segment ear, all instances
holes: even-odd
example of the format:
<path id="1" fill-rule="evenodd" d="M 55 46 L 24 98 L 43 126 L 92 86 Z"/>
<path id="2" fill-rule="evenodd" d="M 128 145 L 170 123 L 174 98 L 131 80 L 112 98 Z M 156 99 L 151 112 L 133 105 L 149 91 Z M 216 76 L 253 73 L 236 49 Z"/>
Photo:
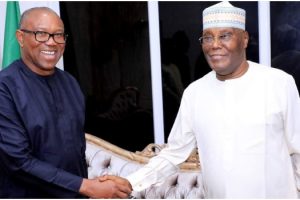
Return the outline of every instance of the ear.
<path id="1" fill-rule="evenodd" d="M 244 48 L 246 49 L 248 45 L 249 39 L 249 35 L 247 31 L 243 31 L 245 32 L 242 34 L 244 34 L 243 38 L 244 42 Z"/>
<path id="2" fill-rule="evenodd" d="M 16 38 L 21 48 L 24 46 L 24 33 L 22 31 L 18 30 L 16 32 Z"/>

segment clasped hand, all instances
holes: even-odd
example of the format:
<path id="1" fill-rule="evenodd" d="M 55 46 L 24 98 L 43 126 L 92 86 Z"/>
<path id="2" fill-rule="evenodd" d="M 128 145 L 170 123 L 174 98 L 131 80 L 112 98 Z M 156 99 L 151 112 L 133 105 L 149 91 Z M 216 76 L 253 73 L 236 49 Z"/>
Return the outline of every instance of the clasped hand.
<path id="1" fill-rule="evenodd" d="M 79 192 L 91 198 L 129 198 L 130 195 L 132 191 L 132 187 L 129 181 L 128 180 L 118 176 L 110 175 L 103 175 L 105 176 L 100 176 L 94 179 L 84 179 L 82 185 Z"/>

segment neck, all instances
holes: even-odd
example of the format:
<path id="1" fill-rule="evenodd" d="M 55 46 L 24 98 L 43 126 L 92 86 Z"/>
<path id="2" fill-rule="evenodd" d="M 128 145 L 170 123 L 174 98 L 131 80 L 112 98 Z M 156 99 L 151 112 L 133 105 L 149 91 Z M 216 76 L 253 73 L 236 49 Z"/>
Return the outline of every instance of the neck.
<path id="1" fill-rule="evenodd" d="M 240 77 L 242 76 L 248 71 L 249 65 L 247 61 L 246 61 L 244 62 L 243 62 L 241 66 L 235 71 L 231 73 L 225 75 L 223 74 L 218 74 L 217 72 L 216 76 L 218 80 L 223 81 L 231 79 L 235 79 Z"/>

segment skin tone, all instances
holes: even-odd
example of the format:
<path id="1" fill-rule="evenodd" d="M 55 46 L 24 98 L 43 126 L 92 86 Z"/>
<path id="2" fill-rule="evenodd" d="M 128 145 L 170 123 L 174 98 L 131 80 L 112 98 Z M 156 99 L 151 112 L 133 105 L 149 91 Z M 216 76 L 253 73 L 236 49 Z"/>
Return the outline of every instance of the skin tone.
<path id="1" fill-rule="evenodd" d="M 16 36 L 21 48 L 21 57 L 25 64 L 35 73 L 42 76 L 49 76 L 55 72 L 55 66 L 63 54 L 65 49 L 65 44 L 57 44 L 51 36 L 47 42 L 39 42 L 35 40 L 34 34 L 24 32 L 17 29 Z M 92 198 L 128 198 L 132 191 L 132 187 L 128 180 L 117 176 L 108 176 L 107 176 L 90 179 L 83 178 L 79 191 L 80 194 Z M 44 8 L 39 8 L 31 11 L 26 15 L 24 17 L 19 28 L 34 31 L 44 31 L 50 33 L 64 33 L 64 26 L 62 21 L 58 15 L 54 11 Z"/>
<path id="2" fill-rule="evenodd" d="M 83 179 L 83 182 L 80 188 L 80 193 L 85 195 L 91 198 L 128 198 L 132 191 L 132 188 L 129 182 L 125 179 L 117 176 L 109 175 L 104 175 L 106 176 L 96 178 L 94 179 Z"/>
<path id="3" fill-rule="evenodd" d="M 247 32 L 240 29 L 232 28 L 211 28 L 203 30 L 203 36 L 211 36 L 215 38 L 212 44 L 202 44 L 202 48 L 207 61 L 210 66 L 216 73 L 218 79 L 222 81 L 238 78 L 247 72 L 249 66 L 246 59 L 246 50 L 249 40 L 249 36 Z M 226 33 L 232 33 L 232 37 L 229 41 L 223 42 L 219 41 L 218 36 Z"/>
<path id="4" fill-rule="evenodd" d="M 34 72 L 39 75 L 43 76 L 47 76 L 53 74 L 55 70 L 55 66 L 63 54 L 65 49 L 65 44 L 59 44 L 54 41 L 52 37 L 46 42 L 39 42 L 35 40 L 34 34 L 28 33 L 18 30 L 16 34 L 17 39 L 21 48 L 21 55 L 22 59 L 27 66 Z M 24 29 L 32 31 L 44 31 L 50 33 L 64 33 L 64 26 L 62 21 L 56 13 L 52 11 L 44 9 L 32 10 L 24 19 L 19 29 Z"/>

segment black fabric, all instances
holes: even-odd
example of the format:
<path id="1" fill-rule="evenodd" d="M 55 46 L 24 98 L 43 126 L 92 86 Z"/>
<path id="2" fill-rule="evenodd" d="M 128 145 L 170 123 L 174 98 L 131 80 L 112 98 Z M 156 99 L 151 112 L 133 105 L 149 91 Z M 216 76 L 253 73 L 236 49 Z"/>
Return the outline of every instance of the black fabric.
<path id="1" fill-rule="evenodd" d="M 0 187 L 0 198 L 51 198 L 55 197 L 64 198 L 70 198 L 79 197 L 78 192 L 80 186 L 82 182 L 82 177 L 87 177 L 87 168 L 85 160 L 85 154 L 84 117 L 85 107 L 84 102 L 84 98 L 79 86 L 74 78 L 66 72 L 56 68 L 54 75 L 48 76 L 40 76 L 34 73 L 24 64 L 22 60 L 17 60 L 8 67 L 0 72 Z"/>

